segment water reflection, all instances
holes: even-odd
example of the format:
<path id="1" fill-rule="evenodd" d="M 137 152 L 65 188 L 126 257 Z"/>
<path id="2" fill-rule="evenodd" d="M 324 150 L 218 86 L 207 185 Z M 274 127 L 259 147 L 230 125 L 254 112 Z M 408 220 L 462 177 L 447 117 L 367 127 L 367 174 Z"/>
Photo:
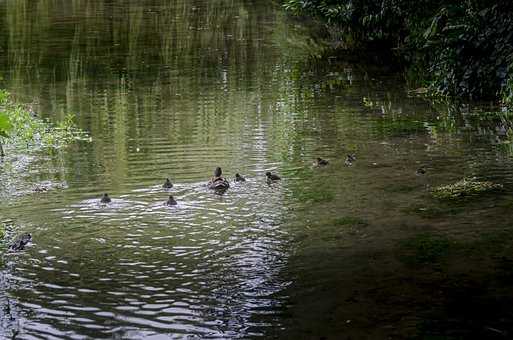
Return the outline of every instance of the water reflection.
<path id="1" fill-rule="evenodd" d="M 104 337 L 140 338 L 158 334 L 187 334 L 199 337 L 234 337 L 260 333 L 269 323 L 283 299 L 276 295 L 288 283 L 277 276 L 287 259 L 288 233 L 281 228 L 283 191 L 265 186 L 263 171 L 275 164 L 268 156 L 269 113 L 284 82 L 270 65 L 280 64 L 281 55 L 275 53 L 268 25 L 278 20 L 272 6 L 247 2 L 219 2 L 195 1 L 129 3 L 100 1 L 38 1 L 6 1 L 1 8 L 3 25 L 7 30 L 2 39 L 4 85 L 22 100 L 38 100 L 32 105 L 42 116 L 57 119 L 68 112 L 76 112 L 78 125 L 91 132 L 95 142 L 80 145 L 66 153 L 62 170 L 69 190 L 49 191 L 46 196 L 30 194 L 18 200 L 6 199 L 17 222 L 34 233 L 34 244 L 23 254 L 7 254 L 4 278 L 11 313 L 17 321 L 4 327 L 4 332 L 20 331 L 19 337 L 44 336 L 75 338 Z M 248 175 L 249 181 L 241 185 L 234 184 L 224 196 L 214 195 L 204 186 L 214 165 L 222 165 L 232 177 L 237 170 Z M 7 161 L 38 174 L 39 178 L 56 180 L 49 165 L 36 157 L 28 162 Z M 176 183 L 171 192 L 180 203 L 171 208 L 164 205 L 167 194 L 158 183 L 167 176 Z M 10 192 L 18 191 L 36 179 L 4 175 L 13 179 Z M 107 190 L 113 198 L 112 204 L 100 205 L 98 195 Z M 261 90 L 269 84 L 278 91 Z"/>
<path id="2" fill-rule="evenodd" d="M 138 338 L 156 336 L 231 338 L 264 335 L 282 327 L 290 282 L 304 275 L 308 287 L 299 292 L 311 292 L 309 285 L 333 276 L 339 268 L 322 268 L 323 260 L 340 257 L 340 249 L 358 247 L 365 242 L 389 240 L 404 232 L 403 224 L 423 224 L 421 217 L 404 212 L 414 205 L 425 209 L 429 187 L 471 174 L 512 184 L 510 153 L 500 151 L 512 145 L 507 140 L 507 126 L 468 123 L 473 131 L 446 108 L 433 107 L 421 99 L 408 97 L 401 79 L 379 69 L 329 58 L 318 60 L 308 56 L 317 47 L 269 1 L 141 1 L 137 2 L 93 0 L 9 0 L 0 3 L 0 61 L 1 84 L 23 101 L 30 102 L 41 116 L 56 120 L 73 111 L 78 124 L 92 135 L 93 143 L 81 143 L 48 158 L 35 153 L 18 157 L 10 154 L 0 165 L 0 213 L 33 234 L 34 243 L 25 253 L 5 255 L 5 269 L 1 274 L 2 336 L 19 331 L 19 338 L 47 337 L 68 338 L 101 337 Z M 223 196 L 213 194 L 205 185 L 215 166 L 221 166 L 231 181 L 237 171 L 249 180 L 232 186 Z M 339 216 L 359 216 L 372 226 L 362 230 L 326 227 L 323 223 Z M 282 183 L 265 184 L 265 171 L 275 171 L 283 177 Z M 331 160 L 326 169 L 311 169 L 311 161 L 318 156 Z M 357 153 L 357 159 L 351 168 L 344 165 L 346 153 Z M 51 190 L 35 194 L 32 189 L 39 183 L 47 183 Z M 170 193 L 179 201 L 175 208 L 163 205 Z M 107 191 L 114 201 L 100 206 L 99 197 Z M 160 185 L 168 176 L 175 186 L 167 192 Z M 415 176 L 417 167 L 425 166 L 429 176 Z M 469 228 L 464 218 L 453 223 L 452 227 Z M 502 135 L 499 148 L 493 138 Z"/>
<path id="3" fill-rule="evenodd" d="M 278 225 L 283 211 L 272 206 L 280 201 L 281 191 L 270 189 L 255 180 L 238 187 L 234 185 L 228 194 L 222 197 L 214 195 L 201 185 L 175 189 L 181 203 L 176 209 L 163 206 L 162 193 L 154 189 L 140 190 L 113 200 L 112 204 L 100 206 L 97 199 L 86 200 L 47 212 L 45 224 L 33 226 L 35 243 L 25 254 L 7 256 L 12 271 L 6 271 L 5 276 L 11 289 L 9 294 L 21 299 L 19 309 L 34 312 L 22 329 L 29 334 L 46 329 L 48 335 L 73 337 L 81 335 L 109 337 L 113 332 L 131 338 L 127 331 L 134 328 L 133 338 L 156 333 L 193 334 L 203 337 L 231 337 L 246 334 L 253 328 L 265 327 L 265 321 L 257 321 L 254 316 L 270 314 L 281 302 L 274 295 L 286 285 L 277 275 L 288 258 L 284 250 L 289 236 Z"/>

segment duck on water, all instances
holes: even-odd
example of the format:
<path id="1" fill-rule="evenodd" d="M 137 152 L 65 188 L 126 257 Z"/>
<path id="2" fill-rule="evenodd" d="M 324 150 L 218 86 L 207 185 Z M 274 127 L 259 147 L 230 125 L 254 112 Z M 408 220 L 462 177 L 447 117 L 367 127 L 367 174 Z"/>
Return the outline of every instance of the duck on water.
<path id="1" fill-rule="evenodd" d="M 214 176 L 211 179 L 208 184 L 209 189 L 215 190 L 218 191 L 226 191 L 229 187 L 229 182 L 223 177 L 222 176 L 222 169 L 219 167 L 217 167 L 214 172 Z"/>
<path id="2" fill-rule="evenodd" d="M 174 206 L 178 204 L 177 202 L 171 194 L 165 204 L 168 206 Z"/>
<path id="3" fill-rule="evenodd" d="M 173 186 L 173 185 L 169 178 L 166 178 L 166 179 L 163 185 L 163 188 L 168 189 L 172 188 Z"/>
<path id="4" fill-rule="evenodd" d="M 238 173 L 236 173 L 235 176 L 235 181 L 238 182 L 245 182 L 246 180 L 245 178 Z"/>
<path id="5" fill-rule="evenodd" d="M 19 251 L 24 250 L 25 246 L 32 240 L 32 235 L 29 233 L 24 233 L 17 237 L 14 241 L 8 248 L 12 251 Z"/>
<path id="6" fill-rule="evenodd" d="M 329 161 L 321 158 L 319 157 L 317 157 L 315 163 L 314 161 L 314 166 L 320 167 L 323 166 L 327 166 L 329 163 Z"/>
<path id="7" fill-rule="evenodd" d="M 270 172 L 266 172 L 266 174 L 267 182 L 270 183 L 281 180 L 281 179 L 282 178 L 277 175 Z"/>
<path id="8" fill-rule="evenodd" d="M 100 201 L 101 203 L 106 204 L 111 202 L 111 199 L 107 193 L 105 193 L 102 197 Z"/>

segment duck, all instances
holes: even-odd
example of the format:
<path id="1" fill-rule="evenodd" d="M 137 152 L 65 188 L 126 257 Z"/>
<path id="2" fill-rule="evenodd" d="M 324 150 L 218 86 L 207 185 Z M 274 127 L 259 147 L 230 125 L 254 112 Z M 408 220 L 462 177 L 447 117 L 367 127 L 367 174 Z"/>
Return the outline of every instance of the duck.
<path id="1" fill-rule="evenodd" d="M 347 154 L 346 159 L 344 163 L 347 166 L 352 166 L 352 164 L 355 160 L 356 162 L 356 156 L 353 154 Z"/>
<path id="2" fill-rule="evenodd" d="M 44 186 L 38 186 L 40 185 L 37 186 L 32 190 L 37 193 L 47 192 L 48 190 L 48 188 Z"/>
<path id="3" fill-rule="evenodd" d="M 104 194 L 101 199 L 100 202 L 103 203 L 110 203 L 111 201 L 111 199 L 107 193 L 104 193 Z"/>
<path id="4" fill-rule="evenodd" d="M 31 241 L 32 237 L 33 236 L 29 233 L 26 233 L 19 235 L 9 247 L 9 249 L 13 251 L 17 251 L 24 250 L 25 246 Z"/>
<path id="5" fill-rule="evenodd" d="M 327 166 L 329 163 L 329 161 L 321 158 L 317 156 L 315 164 L 317 166 Z"/>
<path id="6" fill-rule="evenodd" d="M 245 182 L 246 180 L 245 178 L 238 173 L 236 173 L 235 176 L 235 181 L 238 182 Z"/>
<path id="7" fill-rule="evenodd" d="M 217 167 L 214 172 L 214 177 L 209 181 L 208 186 L 210 189 L 223 192 L 227 190 L 229 187 L 229 183 L 226 179 L 222 177 L 222 169 L 219 167 Z"/>
<path id="8" fill-rule="evenodd" d="M 426 173 L 426 171 L 422 166 L 420 169 L 419 167 L 416 171 L 416 175 L 422 175 Z"/>
<path id="9" fill-rule="evenodd" d="M 163 185 L 163 188 L 168 189 L 172 188 L 173 186 L 173 185 L 170 180 L 171 179 L 167 178 L 166 179 Z"/>
<path id="10" fill-rule="evenodd" d="M 170 195 L 168 200 L 167 200 L 165 204 L 168 206 L 173 206 L 177 205 L 177 203 L 175 199 L 174 199 L 172 195 Z"/>
<path id="11" fill-rule="evenodd" d="M 270 172 L 266 172 L 267 181 L 269 182 L 281 180 L 281 179 L 278 175 L 274 174 L 273 174 Z"/>

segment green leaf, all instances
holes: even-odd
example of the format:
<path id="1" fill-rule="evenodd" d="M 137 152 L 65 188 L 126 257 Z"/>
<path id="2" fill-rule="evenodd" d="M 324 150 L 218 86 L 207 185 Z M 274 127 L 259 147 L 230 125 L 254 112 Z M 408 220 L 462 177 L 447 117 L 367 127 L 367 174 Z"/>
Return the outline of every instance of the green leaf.
<path id="1" fill-rule="evenodd" d="M 8 137 L 8 134 L 11 129 L 12 129 L 12 125 L 9 119 L 9 118 L 5 112 L 0 112 L 0 136 L 4 137 Z"/>

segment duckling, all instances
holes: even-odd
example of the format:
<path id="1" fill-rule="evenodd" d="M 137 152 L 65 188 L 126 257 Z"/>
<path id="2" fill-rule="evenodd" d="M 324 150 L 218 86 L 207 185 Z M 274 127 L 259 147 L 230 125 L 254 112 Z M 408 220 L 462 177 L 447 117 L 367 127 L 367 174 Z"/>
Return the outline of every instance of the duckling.
<path id="1" fill-rule="evenodd" d="M 48 188 L 44 186 L 38 186 L 40 185 L 36 186 L 33 190 L 35 192 L 39 193 L 43 192 L 47 192 L 48 190 Z"/>
<path id="2" fill-rule="evenodd" d="M 329 164 L 329 161 L 323 159 L 319 157 L 318 158 L 317 156 L 315 165 L 318 166 L 325 166 Z"/>
<path id="3" fill-rule="evenodd" d="M 416 170 L 416 175 L 422 175 L 426 173 L 426 170 L 422 167 Z"/>
<path id="4" fill-rule="evenodd" d="M 355 160 L 356 162 L 356 156 L 353 154 L 347 154 L 346 160 L 345 160 L 344 164 L 347 166 L 352 166 L 352 164 Z"/>
<path id="5" fill-rule="evenodd" d="M 270 172 L 266 172 L 267 182 L 268 180 L 268 182 L 281 180 L 281 178 L 277 175 L 273 174 Z"/>
<path id="6" fill-rule="evenodd" d="M 238 182 L 243 182 L 247 180 L 238 173 L 236 173 L 235 176 L 235 181 Z"/>
<path id="7" fill-rule="evenodd" d="M 31 241 L 32 237 L 30 233 L 24 233 L 17 237 L 14 241 L 9 247 L 10 250 L 17 251 L 23 250 L 27 244 Z"/>
<path id="8" fill-rule="evenodd" d="M 163 183 L 163 188 L 168 189 L 172 188 L 173 186 L 173 185 L 169 179 L 170 178 L 166 178 L 164 185 Z"/>
<path id="9" fill-rule="evenodd" d="M 101 199 L 101 201 L 99 202 L 104 203 L 110 203 L 111 201 L 111 199 L 107 193 L 105 193 Z"/>
<path id="10" fill-rule="evenodd" d="M 172 195 L 170 195 L 169 198 L 165 204 L 168 206 L 172 206 L 177 205 L 177 203 L 175 199 L 174 199 Z"/>

